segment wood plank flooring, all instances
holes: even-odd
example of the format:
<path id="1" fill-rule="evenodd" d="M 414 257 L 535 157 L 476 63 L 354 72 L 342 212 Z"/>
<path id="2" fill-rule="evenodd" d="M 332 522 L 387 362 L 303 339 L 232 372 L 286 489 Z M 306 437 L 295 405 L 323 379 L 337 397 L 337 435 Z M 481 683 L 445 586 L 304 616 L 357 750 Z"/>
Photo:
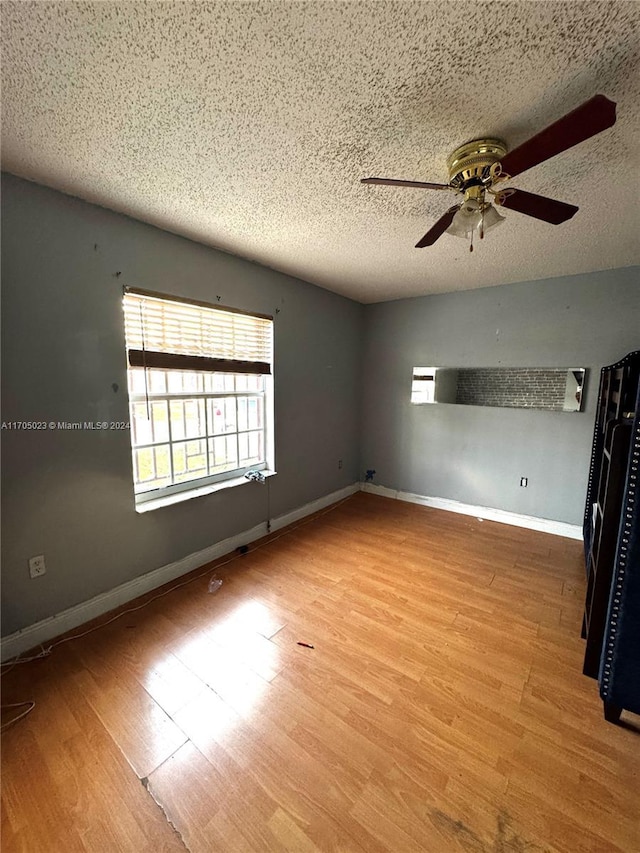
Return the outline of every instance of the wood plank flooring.
<path id="1" fill-rule="evenodd" d="M 625 713 L 620 727 L 605 723 L 596 683 L 581 674 L 583 650 L 580 629 L 584 584 L 581 543 L 361 493 L 295 528 L 251 547 L 249 553 L 215 571 L 224 583 L 216 595 L 207 594 L 208 575 L 91 634 L 55 648 L 49 658 L 15 667 L 3 677 L 3 703 L 36 699 L 35 711 L 2 734 L 2 848 L 4 852 L 111 851 L 293 851 L 472 853 L 543 851 L 567 853 L 640 853 L 640 719 Z"/>

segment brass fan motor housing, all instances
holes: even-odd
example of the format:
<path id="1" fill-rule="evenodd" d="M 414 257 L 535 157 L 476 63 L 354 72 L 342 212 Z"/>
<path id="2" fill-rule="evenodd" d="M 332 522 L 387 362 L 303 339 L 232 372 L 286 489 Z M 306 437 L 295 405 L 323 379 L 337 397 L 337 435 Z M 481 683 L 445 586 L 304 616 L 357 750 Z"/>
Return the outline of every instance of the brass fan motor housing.
<path id="1" fill-rule="evenodd" d="M 491 168 L 494 164 L 499 163 L 506 154 L 508 149 L 505 143 L 501 140 L 493 138 L 482 138 L 468 142 L 454 150 L 447 160 L 447 165 L 449 172 L 450 185 L 460 191 L 465 191 L 468 181 L 481 182 L 488 188 L 498 176 Z"/>

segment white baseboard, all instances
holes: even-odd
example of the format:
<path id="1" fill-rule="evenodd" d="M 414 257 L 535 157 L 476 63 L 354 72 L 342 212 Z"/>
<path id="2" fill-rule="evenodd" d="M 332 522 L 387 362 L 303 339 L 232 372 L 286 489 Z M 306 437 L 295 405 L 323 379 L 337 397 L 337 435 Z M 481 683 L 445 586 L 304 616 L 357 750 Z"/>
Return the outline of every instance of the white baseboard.
<path id="1" fill-rule="evenodd" d="M 0 660 L 5 661 L 71 630 L 126 603 L 233 551 L 240 546 L 257 540 L 267 534 L 267 526 L 265 521 L 254 527 L 143 575 L 93 598 L 0 639 Z M 347 497 L 359 491 L 360 483 L 354 483 L 271 520 L 271 532 L 276 531 Z"/>
<path id="2" fill-rule="evenodd" d="M 360 491 L 360 483 L 353 483 L 348 486 L 327 495 L 272 520 L 271 523 L 271 532 L 278 530 L 304 517 L 314 513 L 328 506 L 344 499 Z"/>
<path id="3" fill-rule="evenodd" d="M 392 489 L 367 482 L 361 484 L 362 491 L 386 497 L 422 505 L 492 521 L 552 534 L 582 541 L 583 535 L 581 526 L 553 520 L 524 515 L 494 508 L 471 505 L 449 499 L 424 496 Z"/>

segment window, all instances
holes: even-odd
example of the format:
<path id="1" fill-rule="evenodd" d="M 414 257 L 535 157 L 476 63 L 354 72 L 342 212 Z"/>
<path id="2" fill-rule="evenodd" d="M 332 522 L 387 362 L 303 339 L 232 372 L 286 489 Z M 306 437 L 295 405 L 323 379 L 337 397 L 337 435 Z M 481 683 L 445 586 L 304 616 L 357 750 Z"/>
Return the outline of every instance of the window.
<path id="1" fill-rule="evenodd" d="M 418 404 L 431 403 L 435 402 L 436 367 L 414 367 L 411 394 L 411 403 Z"/>
<path id="2" fill-rule="evenodd" d="M 128 289 L 124 297 L 125 331 L 129 367 L 128 377 L 134 485 L 136 504 L 243 476 L 247 471 L 273 468 L 272 318 Z"/>

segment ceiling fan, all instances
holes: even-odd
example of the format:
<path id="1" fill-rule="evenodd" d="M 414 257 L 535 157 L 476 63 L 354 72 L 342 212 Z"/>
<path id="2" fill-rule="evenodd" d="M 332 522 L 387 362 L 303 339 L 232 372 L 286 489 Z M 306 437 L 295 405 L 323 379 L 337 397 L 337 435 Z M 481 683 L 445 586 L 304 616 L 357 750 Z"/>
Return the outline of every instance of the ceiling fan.
<path id="1" fill-rule="evenodd" d="M 450 208 L 416 244 L 416 249 L 433 245 L 445 231 L 455 236 L 470 237 L 470 251 L 473 251 L 473 236 L 476 231 L 482 239 L 486 230 L 504 221 L 491 202 L 499 206 L 557 225 L 570 219 L 578 210 L 576 206 L 535 194 L 512 188 L 500 189 L 498 185 L 611 127 L 616 122 L 616 104 L 599 93 L 510 152 L 503 140 L 491 138 L 476 139 L 457 148 L 448 158 L 449 183 L 443 184 L 385 178 L 362 178 L 361 183 L 441 190 L 451 190 L 464 196 L 463 201 Z"/>

